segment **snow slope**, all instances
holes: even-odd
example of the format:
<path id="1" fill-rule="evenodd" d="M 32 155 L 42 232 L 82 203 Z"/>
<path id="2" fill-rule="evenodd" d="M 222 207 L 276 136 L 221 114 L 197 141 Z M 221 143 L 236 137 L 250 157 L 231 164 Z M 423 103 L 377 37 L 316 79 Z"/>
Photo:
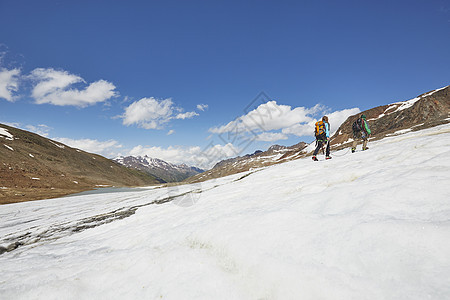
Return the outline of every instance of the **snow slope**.
<path id="1" fill-rule="evenodd" d="M 314 162 L 307 158 L 193 185 L 88 195 L 0 206 L 0 244 L 6 246 L 16 239 L 25 244 L 0 256 L 0 299 L 450 299 L 450 124 L 425 130 L 391 137 L 368 144 L 371 150 L 352 154 L 347 150 L 335 151 L 333 160 Z"/>

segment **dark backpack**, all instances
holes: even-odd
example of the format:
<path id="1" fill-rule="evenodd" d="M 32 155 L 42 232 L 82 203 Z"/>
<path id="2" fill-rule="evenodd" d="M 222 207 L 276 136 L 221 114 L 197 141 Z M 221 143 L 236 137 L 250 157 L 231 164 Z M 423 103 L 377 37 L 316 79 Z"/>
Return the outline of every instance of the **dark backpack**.
<path id="1" fill-rule="evenodd" d="M 359 118 L 352 124 L 352 128 L 353 132 L 359 132 L 363 130 L 362 128 L 363 128 L 362 122 L 361 118 Z"/>

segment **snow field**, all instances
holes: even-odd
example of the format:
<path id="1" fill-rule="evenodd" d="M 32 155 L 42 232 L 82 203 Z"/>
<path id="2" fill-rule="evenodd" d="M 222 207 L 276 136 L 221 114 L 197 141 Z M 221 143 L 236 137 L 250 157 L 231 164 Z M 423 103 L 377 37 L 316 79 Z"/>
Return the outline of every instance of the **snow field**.
<path id="1" fill-rule="evenodd" d="M 1 206 L 0 244 L 4 237 L 26 233 L 36 234 L 54 228 L 54 236 L 0 255 L 2 274 L 0 281 L 0 298 L 11 299 L 359 299 L 450 299 L 450 158 L 450 124 L 434 128 L 400 135 L 369 143 L 370 150 L 353 154 L 345 150 L 338 151 L 332 160 L 312 162 L 310 157 L 202 183 L 165 189 L 152 189 L 130 192 L 98 194 Z M 92 216 L 139 205 L 134 215 L 76 233 L 63 229 Z M 202 189 L 191 198 L 181 195 L 182 201 L 155 205 L 146 205 L 154 200 L 185 193 L 191 189 Z"/>

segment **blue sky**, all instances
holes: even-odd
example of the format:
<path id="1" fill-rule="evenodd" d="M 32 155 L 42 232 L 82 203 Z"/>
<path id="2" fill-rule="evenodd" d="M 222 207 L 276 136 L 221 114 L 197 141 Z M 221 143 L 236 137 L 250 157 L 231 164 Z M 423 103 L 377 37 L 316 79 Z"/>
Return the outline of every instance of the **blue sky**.
<path id="1" fill-rule="evenodd" d="M 450 6 L 447 1 L 158 1 L 42 1 L 0 0 L 0 122 L 30 130 L 79 148 L 111 157 L 121 154 L 148 155 L 177 163 L 183 162 L 207 167 L 222 154 L 232 156 L 265 149 L 272 144 L 292 145 L 300 141 L 312 141 L 312 123 L 324 114 L 331 115 L 330 121 L 335 130 L 348 115 L 376 106 L 409 99 L 428 91 L 448 85 L 450 77 Z"/>

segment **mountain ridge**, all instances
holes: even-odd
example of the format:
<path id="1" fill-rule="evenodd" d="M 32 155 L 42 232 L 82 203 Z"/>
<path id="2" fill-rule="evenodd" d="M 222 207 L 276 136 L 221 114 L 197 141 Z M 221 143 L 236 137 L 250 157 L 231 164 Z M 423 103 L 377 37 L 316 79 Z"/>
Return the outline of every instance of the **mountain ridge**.
<path id="1" fill-rule="evenodd" d="M 185 164 L 179 164 L 179 165 L 170 163 L 158 158 L 153 158 L 146 155 L 142 156 L 120 156 L 113 159 L 115 161 L 127 167 L 132 169 L 136 169 L 147 173 L 158 178 L 162 182 L 166 183 L 173 182 L 179 182 L 197 174 L 204 172 L 205 171 L 201 169 L 196 167 L 189 166 Z"/>

